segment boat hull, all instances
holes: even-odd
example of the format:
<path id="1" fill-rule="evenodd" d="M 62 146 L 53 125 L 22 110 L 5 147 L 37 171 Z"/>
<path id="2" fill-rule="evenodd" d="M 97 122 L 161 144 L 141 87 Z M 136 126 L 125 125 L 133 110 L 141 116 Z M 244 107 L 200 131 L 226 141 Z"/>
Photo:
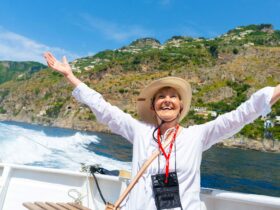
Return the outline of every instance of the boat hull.
<path id="1" fill-rule="evenodd" d="M 104 205 L 95 184 L 94 180 L 89 174 L 58 169 L 49 169 L 37 167 L 7 164 L 0 163 L 0 209 L 5 210 L 18 210 L 25 209 L 21 204 L 25 202 L 45 201 L 58 202 L 72 202 L 76 199 L 81 200 L 83 205 L 92 209 L 104 209 Z M 231 192 L 214 189 L 202 188 L 200 193 L 203 204 L 207 210 L 273 210 L 280 209 L 280 198 L 268 196 Z M 97 179 L 103 194 L 106 200 L 112 203 L 116 200 L 128 184 L 129 180 L 124 178 L 119 177 L 96 174 Z"/>

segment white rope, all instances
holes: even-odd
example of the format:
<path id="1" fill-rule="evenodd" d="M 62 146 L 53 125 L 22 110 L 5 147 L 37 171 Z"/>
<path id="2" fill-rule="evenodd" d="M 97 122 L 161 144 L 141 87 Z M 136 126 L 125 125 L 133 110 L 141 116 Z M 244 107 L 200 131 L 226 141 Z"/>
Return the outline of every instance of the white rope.
<path id="1" fill-rule="evenodd" d="M 64 157 L 76 163 L 81 165 L 82 171 L 80 172 L 86 172 L 86 195 L 82 195 L 77 189 L 70 189 L 68 192 L 68 196 L 72 198 L 76 204 L 82 205 L 82 202 L 83 198 L 87 197 L 87 207 L 89 207 L 89 193 L 90 185 L 89 178 L 90 172 L 87 165 L 86 167 L 84 163 L 82 163 L 78 162 L 66 156 L 63 156 Z M 33 143 L 37 144 L 52 152 L 54 152 L 49 147 L 42 144 L 33 140 L 26 138 Z M 60 154 L 55 154 L 53 155 L 61 156 L 63 155 Z M 72 194 L 70 193 L 76 193 L 76 196 L 75 196 Z"/>
<path id="2" fill-rule="evenodd" d="M 68 196 L 74 200 L 74 203 L 81 205 L 82 205 L 82 199 L 88 195 L 82 195 L 82 193 L 81 193 L 76 189 L 70 189 L 68 192 Z M 72 193 L 76 193 L 76 197 L 74 194 Z"/>

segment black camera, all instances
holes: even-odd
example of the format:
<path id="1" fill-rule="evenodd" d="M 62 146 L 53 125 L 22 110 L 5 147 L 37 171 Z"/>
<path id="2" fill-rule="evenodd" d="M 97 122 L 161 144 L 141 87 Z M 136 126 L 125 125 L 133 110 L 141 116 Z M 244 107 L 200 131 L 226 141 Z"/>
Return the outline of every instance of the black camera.
<path id="1" fill-rule="evenodd" d="M 156 207 L 157 207 L 157 210 L 168 209 L 174 208 L 178 208 L 178 207 L 182 209 L 180 198 L 178 181 L 177 174 L 176 172 L 171 172 L 168 177 L 167 182 L 165 182 L 166 176 L 165 174 L 159 174 L 153 175 L 151 176 Z"/>

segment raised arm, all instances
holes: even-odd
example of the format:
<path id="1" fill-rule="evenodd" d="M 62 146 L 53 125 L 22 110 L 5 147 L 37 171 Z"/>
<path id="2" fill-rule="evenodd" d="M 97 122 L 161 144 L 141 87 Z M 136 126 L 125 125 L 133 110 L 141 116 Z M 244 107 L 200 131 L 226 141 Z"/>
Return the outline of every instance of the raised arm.
<path id="1" fill-rule="evenodd" d="M 238 132 L 247 124 L 251 123 L 261 115 L 265 116 L 267 114 L 271 111 L 271 105 L 275 103 L 280 97 L 280 86 L 274 87 L 276 88 L 271 87 L 267 87 L 260 90 L 253 94 L 250 99 L 240 105 L 237 109 L 219 116 L 214 120 L 199 126 L 202 130 L 203 150 L 206 150 L 216 143 L 233 135 Z"/>
<path id="2" fill-rule="evenodd" d="M 46 52 L 44 55 L 49 67 L 58 72 L 64 75 L 65 77 L 75 88 L 72 94 L 78 101 L 89 106 L 89 107 L 95 115 L 98 121 L 99 122 L 108 125 L 112 132 L 120 135 L 132 142 L 138 131 L 142 131 L 145 126 L 143 123 L 141 123 L 117 107 L 112 105 L 104 100 L 101 94 L 90 88 L 76 77 L 73 73 L 69 64 L 67 61 L 66 57 L 63 57 L 62 62 L 59 62 L 50 52 Z"/>
<path id="3" fill-rule="evenodd" d="M 49 67 L 58 72 L 64 75 L 64 76 L 69 82 L 69 83 L 75 87 L 76 87 L 81 83 L 82 83 L 73 73 L 71 68 L 65 56 L 63 56 L 62 61 L 63 62 L 58 61 L 50 52 L 46 52 L 45 54 L 44 52 L 44 56 Z"/>

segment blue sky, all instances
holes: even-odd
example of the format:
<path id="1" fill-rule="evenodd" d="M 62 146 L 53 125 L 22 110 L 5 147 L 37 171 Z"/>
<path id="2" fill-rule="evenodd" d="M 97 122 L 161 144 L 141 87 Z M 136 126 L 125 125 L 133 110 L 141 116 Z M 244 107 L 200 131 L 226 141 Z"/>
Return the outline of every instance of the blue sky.
<path id="1" fill-rule="evenodd" d="M 177 35 L 200 37 L 214 37 L 225 33 L 229 30 L 238 26 L 252 24 L 269 23 L 273 24 L 275 29 L 280 29 L 280 0 L 237 0 L 233 1 L 217 0 L 128 0 L 112 1 L 100 0 L 0 0 L 0 60 L 9 60 L 20 61 L 31 60 L 43 62 L 42 53 L 47 50 L 51 51 L 58 57 L 65 55 L 71 60 L 76 58 L 90 55 L 106 49 L 116 49 L 129 44 L 137 38 L 154 37 L 163 43 L 172 36 Z"/>

